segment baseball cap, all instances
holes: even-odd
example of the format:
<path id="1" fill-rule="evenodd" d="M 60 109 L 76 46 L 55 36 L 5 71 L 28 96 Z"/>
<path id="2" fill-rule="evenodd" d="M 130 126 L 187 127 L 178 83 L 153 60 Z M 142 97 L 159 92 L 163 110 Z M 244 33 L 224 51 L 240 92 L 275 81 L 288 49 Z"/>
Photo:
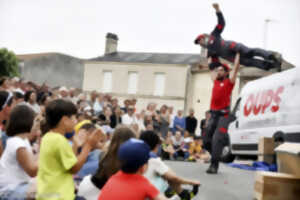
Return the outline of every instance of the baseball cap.
<path id="1" fill-rule="evenodd" d="M 198 44 L 199 41 L 205 37 L 205 35 L 204 34 L 200 34 L 199 37 L 198 35 L 194 42 L 196 44 Z"/>
<path id="2" fill-rule="evenodd" d="M 118 157 L 121 162 L 121 169 L 126 172 L 135 172 L 142 166 L 146 163 L 148 162 L 150 155 L 150 148 L 146 143 L 141 140 L 133 138 L 131 138 L 121 145 L 118 151 Z"/>

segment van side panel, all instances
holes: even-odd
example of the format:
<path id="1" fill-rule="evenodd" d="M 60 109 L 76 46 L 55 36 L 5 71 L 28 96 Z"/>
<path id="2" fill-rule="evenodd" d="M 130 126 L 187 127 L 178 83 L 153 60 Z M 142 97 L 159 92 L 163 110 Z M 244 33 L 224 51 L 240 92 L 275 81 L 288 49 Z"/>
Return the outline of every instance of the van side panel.
<path id="1" fill-rule="evenodd" d="M 298 139 L 300 131 L 300 69 L 296 68 L 280 73 L 279 73 L 253 81 L 246 84 L 241 93 L 241 101 L 239 109 L 236 115 L 237 119 L 229 125 L 229 131 L 230 139 L 233 150 L 236 149 L 240 152 L 247 148 L 252 151 L 255 151 L 254 146 L 257 146 L 260 137 L 272 137 L 278 130 L 288 134 L 286 138 L 289 140 L 299 142 Z"/>

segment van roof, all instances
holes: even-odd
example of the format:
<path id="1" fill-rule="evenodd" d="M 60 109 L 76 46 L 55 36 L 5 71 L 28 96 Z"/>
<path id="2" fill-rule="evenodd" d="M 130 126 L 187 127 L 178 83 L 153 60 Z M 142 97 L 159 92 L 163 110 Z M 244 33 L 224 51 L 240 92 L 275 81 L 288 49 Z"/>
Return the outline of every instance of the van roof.
<path id="1" fill-rule="evenodd" d="M 265 89 L 276 87 L 280 85 L 286 85 L 293 82 L 300 82 L 300 67 L 296 67 L 292 69 L 291 69 L 278 73 L 273 74 L 253 81 L 250 81 L 243 87 L 240 95 L 243 96 L 243 95 L 251 92 L 260 90 Z"/>

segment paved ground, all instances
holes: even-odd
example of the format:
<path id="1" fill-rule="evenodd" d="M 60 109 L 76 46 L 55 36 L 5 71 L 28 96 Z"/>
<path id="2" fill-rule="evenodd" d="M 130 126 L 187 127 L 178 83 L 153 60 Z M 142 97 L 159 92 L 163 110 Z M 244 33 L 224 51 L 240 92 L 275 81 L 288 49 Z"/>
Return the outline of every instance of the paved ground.
<path id="1" fill-rule="evenodd" d="M 250 171 L 242 170 L 229 167 L 223 164 L 220 167 L 219 174 L 215 175 L 209 175 L 205 173 L 206 169 L 208 168 L 208 164 L 196 163 L 187 162 L 171 161 L 167 161 L 168 165 L 180 175 L 190 178 L 195 179 L 200 181 L 202 185 L 199 190 L 199 194 L 193 199 L 198 200 L 253 200 L 254 176 L 256 172 Z"/>

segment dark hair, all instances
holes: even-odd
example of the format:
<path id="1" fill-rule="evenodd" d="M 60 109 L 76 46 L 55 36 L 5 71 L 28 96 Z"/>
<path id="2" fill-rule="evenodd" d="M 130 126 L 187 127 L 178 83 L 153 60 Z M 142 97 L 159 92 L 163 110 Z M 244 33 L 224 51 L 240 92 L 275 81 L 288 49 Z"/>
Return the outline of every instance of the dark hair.
<path id="1" fill-rule="evenodd" d="M 33 125 L 34 120 L 35 116 L 35 112 L 29 107 L 25 105 L 19 105 L 15 107 L 14 107 L 10 113 L 10 118 L 9 116 L 8 124 L 6 130 L 6 134 L 9 136 L 14 136 L 22 133 L 26 133 L 30 132 Z"/>
<path id="2" fill-rule="evenodd" d="M 38 101 L 40 105 L 45 105 L 45 103 L 48 97 L 50 97 L 48 93 L 44 93 L 41 95 L 40 96 Z"/>
<path id="3" fill-rule="evenodd" d="M 20 99 L 24 99 L 24 95 L 22 93 L 18 92 L 14 92 L 14 97 L 16 100 Z"/>
<path id="4" fill-rule="evenodd" d="M 40 126 L 41 134 L 42 136 L 46 134 L 46 133 L 50 131 L 49 125 L 47 124 L 45 119 L 44 119 L 40 122 Z"/>
<path id="5" fill-rule="evenodd" d="M 99 120 L 102 121 L 106 121 L 106 117 L 102 112 L 98 117 Z"/>
<path id="6" fill-rule="evenodd" d="M 120 169 L 124 172 L 128 174 L 133 174 L 137 172 L 141 166 L 135 165 L 137 166 L 132 167 L 131 165 L 131 167 L 127 167 L 127 163 L 126 162 L 122 162 L 121 160 L 120 164 L 121 162 L 121 167 Z"/>
<path id="7" fill-rule="evenodd" d="M 147 144 L 150 146 L 151 151 L 154 150 L 157 145 L 161 143 L 159 136 L 153 131 L 147 130 L 149 131 L 145 131 L 141 133 L 140 138 L 142 140 Z"/>
<path id="8" fill-rule="evenodd" d="M 108 150 L 99 162 L 99 166 L 97 171 L 94 176 L 93 174 L 92 181 L 99 189 L 101 189 L 110 177 L 118 171 L 120 170 L 121 166 L 121 164 L 118 158 L 118 152 L 120 145 L 124 143 L 126 141 L 131 138 L 135 138 L 135 134 L 134 133 L 131 129 L 126 126 L 119 126 L 114 132 L 113 136 L 110 143 Z"/>
<path id="9" fill-rule="evenodd" d="M 211 62 L 209 65 L 209 69 L 212 70 L 213 70 L 221 66 L 223 68 L 225 72 L 229 72 L 229 68 L 230 69 L 228 65 L 224 63 L 222 63 L 218 61 L 216 62 Z"/>
<path id="10" fill-rule="evenodd" d="M 194 135 L 193 139 L 196 140 L 203 139 L 201 138 L 203 137 L 199 136 Z"/>
<path id="11" fill-rule="evenodd" d="M 49 129 L 55 128 L 63 117 L 64 116 L 70 117 L 77 114 L 77 109 L 75 105 L 71 102 L 66 100 L 61 99 L 57 99 L 50 102 L 46 107 L 46 122 L 48 125 Z"/>
<path id="12" fill-rule="evenodd" d="M 6 91 L 0 91 L 0 110 L 1 112 L 5 103 L 6 103 L 7 106 L 11 106 L 11 105 L 13 101 L 12 94 L 10 97 L 10 93 Z M 9 98 L 11 99 L 6 99 Z"/>
<path id="13" fill-rule="evenodd" d="M 84 130 L 88 131 L 94 129 L 96 129 L 96 126 L 95 125 L 91 123 L 87 123 L 87 124 L 82 125 L 79 130 L 83 129 Z"/>
<path id="14" fill-rule="evenodd" d="M 34 91 L 27 91 L 24 96 L 24 101 L 27 102 L 28 102 L 32 93 L 34 93 Z"/>
<path id="15" fill-rule="evenodd" d="M 6 101 L 9 95 L 10 94 L 6 91 L 0 91 L 0 110 L 1 112 L 2 108 Z"/>
<path id="16" fill-rule="evenodd" d="M 79 111 L 76 115 L 76 117 L 77 119 L 82 116 L 84 116 L 84 113 L 80 112 Z"/>
<path id="17" fill-rule="evenodd" d="M 7 77 L 2 77 L 0 80 L 0 86 L 2 86 L 5 82 L 7 79 Z"/>

